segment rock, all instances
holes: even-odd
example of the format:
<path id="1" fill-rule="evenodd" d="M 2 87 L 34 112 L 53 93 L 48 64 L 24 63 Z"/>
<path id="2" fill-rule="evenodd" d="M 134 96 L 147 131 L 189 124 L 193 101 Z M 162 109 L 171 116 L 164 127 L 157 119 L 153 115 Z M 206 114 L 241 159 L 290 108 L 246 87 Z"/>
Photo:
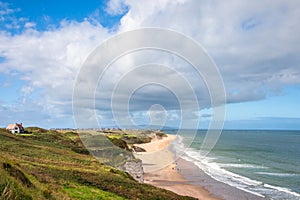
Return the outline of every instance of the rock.
<path id="1" fill-rule="evenodd" d="M 124 171 L 128 172 L 134 179 L 140 182 L 144 182 L 144 178 L 143 176 L 144 174 L 142 165 L 142 161 L 138 159 L 133 159 L 125 162 L 125 163 L 122 167 Z"/>
<path id="2" fill-rule="evenodd" d="M 132 148 L 134 151 L 135 152 L 146 152 L 146 150 L 140 147 L 136 146 L 133 145 Z"/>

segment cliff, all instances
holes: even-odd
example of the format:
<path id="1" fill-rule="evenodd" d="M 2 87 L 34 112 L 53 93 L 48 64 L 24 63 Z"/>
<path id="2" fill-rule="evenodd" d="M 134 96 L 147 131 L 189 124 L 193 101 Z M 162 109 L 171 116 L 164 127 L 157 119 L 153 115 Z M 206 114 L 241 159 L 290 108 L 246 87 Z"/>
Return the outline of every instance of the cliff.
<path id="1" fill-rule="evenodd" d="M 77 133 L 71 132 L 61 132 L 53 131 L 37 128 L 26 129 L 32 133 L 21 135 L 14 135 L 1 128 L 0 131 L 0 199 L 7 200 L 21 199 L 26 200 L 35 199 L 39 200 L 48 199 L 192 199 L 194 198 L 180 196 L 172 192 L 141 183 L 135 180 L 128 173 L 104 164 L 107 160 L 99 158 L 90 155 L 81 142 Z M 136 174 L 136 178 L 143 179 L 139 175 L 141 170 L 139 162 L 129 162 L 129 163 L 124 162 L 124 169 L 134 169 L 132 174 Z"/>

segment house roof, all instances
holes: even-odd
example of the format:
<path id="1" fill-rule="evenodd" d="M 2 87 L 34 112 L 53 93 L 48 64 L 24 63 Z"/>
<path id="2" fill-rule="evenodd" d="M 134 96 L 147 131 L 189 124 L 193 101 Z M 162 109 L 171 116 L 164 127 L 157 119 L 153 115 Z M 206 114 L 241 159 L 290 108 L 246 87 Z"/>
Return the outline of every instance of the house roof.
<path id="1" fill-rule="evenodd" d="M 5 128 L 11 130 L 15 128 L 16 124 L 8 124 L 7 128 Z"/>
<path id="2" fill-rule="evenodd" d="M 8 124 L 7 128 L 5 129 L 12 130 L 13 130 L 17 125 L 19 129 L 23 129 L 23 128 L 22 124 L 21 124 L 15 123 L 17 124 Z"/>
<path id="3" fill-rule="evenodd" d="M 16 125 L 20 128 L 18 129 L 23 129 L 23 128 L 22 124 L 20 124 L 16 123 Z"/>

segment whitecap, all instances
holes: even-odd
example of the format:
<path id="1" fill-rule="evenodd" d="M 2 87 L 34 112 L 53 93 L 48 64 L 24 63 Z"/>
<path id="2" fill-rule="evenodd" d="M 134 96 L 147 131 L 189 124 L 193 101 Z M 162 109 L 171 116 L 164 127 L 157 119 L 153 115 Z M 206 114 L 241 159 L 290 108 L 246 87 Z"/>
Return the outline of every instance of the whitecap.
<path id="1" fill-rule="evenodd" d="M 290 190 L 291 189 L 288 189 L 283 187 L 273 186 L 268 184 L 264 184 L 264 188 L 265 187 L 277 190 L 281 192 L 287 193 L 297 197 L 300 197 L 300 194 Z"/>
<path id="2" fill-rule="evenodd" d="M 270 197 L 273 199 L 299 199 L 300 195 L 286 188 L 273 186 L 260 181 L 254 180 L 244 176 L 231 172 L 226 169 L 231 168 L 243 168 L 264 169 L 268 169 L 268 167 L 258 165 L 242 163 L 241 164 L 233 163 L 221 163 L 215 162 L 219 159 L 212 157 L 201 157 L 199 150 L 191 148 L 184 148 L 183 139 L 180 135 L 176 141 L 175 151 L 180 151 L 181 155 L 181 158 L 193 163 L 197 166 L 208 175 L 214 179 L 249 193 L 262 197 Z M 276 173 L 272 173 L 268 175 L 276 175 Z M 256 172 L 259 173 L 269 173 L 267 172 Z M 279 174 L 282 175 L 292 175 L 290 174 Z"/>
<path id="3" fill-rule="evenodd" d="M 249 168 L 254 169 L 267 169 L 268 167 L 258 165 L 248 164 L 242 164 L 228 163 L 224 164 L 226 163 L 219 163 L 219 166 L 225 168 L 247 168 L 251 169 Z"/>
<path id="4" fill-rule="evenodd" d="M 272 176 L 287 177 L 291 177 L 300 176 L 300 174 L 290 173 L 280 173 L 266 172 L 255 172 L 255 174 L 267 175 Z"/>

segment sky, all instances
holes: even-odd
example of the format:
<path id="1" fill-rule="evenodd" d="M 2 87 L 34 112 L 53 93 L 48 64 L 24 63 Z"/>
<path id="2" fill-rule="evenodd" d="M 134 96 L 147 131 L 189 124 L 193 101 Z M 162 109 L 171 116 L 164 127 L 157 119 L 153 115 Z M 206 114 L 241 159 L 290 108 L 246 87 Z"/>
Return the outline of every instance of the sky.
<path id="1" fill-rule="evenodd" d="M 26 126 L 39 126 L 47 128 L 75 128 L 79 126 L 74 120 L 73 106 L 74 88 L 86 61 L 95 49 L 115 36 L 133 30 L 152 27 L 175 31 L 198 43 L 215 64 L 223 81 L 226 97 L 226 103 L 218 106 L 226 106 L 224 129 L 292 129 L 300 130 L 300 36 L 300 2 L 296 0 L 235 1 L 205 0 L 147 0 L 143 1 L 125 0 L 98 1 L 92 0 L 82 1 L 18 0 L 0 1 L 0 128 L 10 123 L 21 122 Z M 105 73 L 104 78 L 94 77 L 96 88 L 92 91 L 94 95 L 93 104 L 85 104 L 88 99 L 85 92 L 93 89 L 87 85 L 80 92 L 80 107 L 86 127 L 95 125 L 87 123 L 92 115 L 96 115 L 101 127 L 116 126 L 116 117 L 110 106 L 114 105 L 119 118 L 129 118 L 133 124 L 145 126 L 150 124 L 177 127 L 184 123 L 184 128 L 191 128 L 195 122 L 199 128 L 207 128 L 217 113 L 212 106 L 210 93 L 204 79 L 196 75 L 191 65 L 172 53 L 145 49 L 129 53 L 117 59 Z M 143 85 L 141 80 L 150 80 L 156 83 L 163 79 L 165 85 L 153 84 Z M 155 63 L 164 66 L 158 70 L 153 66 L 143 68 L 144 64 Z M 182 75 L 189 84 L 192 91 L 179 80 Z M 133 93 L 126 93 L 129 88 L 137 88 Z M 179 47 L 185 45 L 176 40 L 175 46 Z M 123 90 L 116 91 L 121 84 Z M 137 43 L 138 39 L 128 42 Z M 191 101 L 196 95 L 196 102 Z M 88 73 L 87 78 L 94 75 Z M 178 99 L 179 95 L 185 98 Z M 198 107 L 193 106 L 198 102 Z"/>

